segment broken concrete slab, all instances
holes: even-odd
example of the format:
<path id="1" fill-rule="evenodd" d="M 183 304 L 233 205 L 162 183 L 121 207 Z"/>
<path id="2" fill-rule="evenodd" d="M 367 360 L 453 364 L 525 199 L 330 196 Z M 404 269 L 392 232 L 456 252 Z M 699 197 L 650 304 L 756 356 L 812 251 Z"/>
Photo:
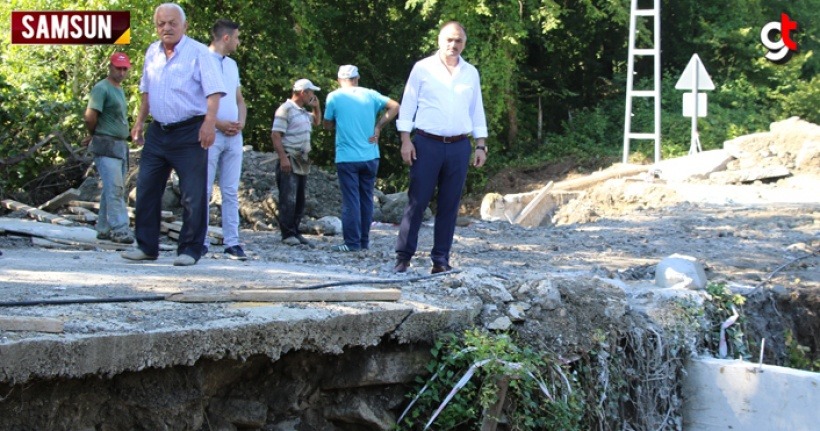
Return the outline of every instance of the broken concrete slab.
<path id="1" fill-rule="evenodd" d="M 516 217 L 513 223 L 530 228 L 538 226 L 547 218 L 547 216 L 553 213 L 555 208 L 555 203 L 550 197 L 550 191 L 553 186 L 553 182 L 549 182 L 546 186 L 539 190 L 537 194 L 533 199 Z"/>
<path id="2" fill-rule="evenodd" d="M 507 221 L 527 227 L 534 227 L 542 224 L 554 213 L 558 206 L 563 204 L 577 196 L 577 192 L 597 185 L 611 179 L 627 177 L 645 172 L 651 168 L 645 165 L 616 164 L 611 167 L 584 177 L 562 181 L 555 183 L 551 182 L 537 190 L 522 193 L 502 195 L 495 193 L 486 194 L 482 200 L 480 214 L 483 221 Z"/>
<path id="3" fill-rule="evenodd" d="M 655 165 L 654 169 L 659 171 L 659 177 L 663 180 L 670 182 L 680 182 L 692 179 L 700 179 L 707 178 L 711 173 L 725 170 L 727 165 L 734 157 L 727 150 L 711 150 L 697 153 L 686 156 L 663 160 Z"/>
<path id="4" fill-rule="evenodd" d="M 540 189 L 531 192 L 503 195 L 496 193 L 489 193 L 485 195 L 482 201 L 480 209 L 480 216 L 483 221 L 506 221 L 512 223 L 524 207 L 530 202 L 540 193 Z"/>
<path id="5" fill-rule="evenodd" d="M 779 165 L 774 166 L 734 170 L 726 171 L 714 172 L 709 175 L 709 179 L 715 183 L 724 184 L 733 184 L 750 183 L 763 180 L 773 180 L 790 176 L 791 172 L 786 166 Z"/>
<path id="6" fill-rule="evenodd" d="M 76 298 L 77 304 L 25 307 L 5 307 L 4 315 L 29 318 L 58 317 L 64 321 L 64 334 L 32 336 L 32 332 L 2 332 L 0 339 L 0 381 L 20 383 L 36 378 L 76 378 L 93 375 L 113 376 L 124 372 L 195 364 L 199 359 L 244 358 L 263 354 L 273 362 L 287 352 L 301 350 L 338 355 L 348 348 L 376 346 L 388 339 L 401 343 L 429 342 L 441 331 L 457 330 L 473 322 L 481 307 L 472 300 L 435 301 L 412 292 L 397 302 L 242 302 L 219 304 L 183 303 L 164 301 L 82 304 L 91 292 L 104 292 L 112 297 L 204 292 L 219 286 L 253 286 L 257 288 L 284 286 L 307 287 L 332 281 L 355 282 L 365 287 L 372 278 L 338 268 L 251 261 L 240 263 L 216 259 L 202 259 L 196 266 L 183 268 L 172 266 L 173 253 L 162 253 L 159 261 L 133 264 L 110 252 L 78 251 L 53 253 L 47 264 L 30 256 L 40 252 L 36 249 L 17 249 L 15 253 L 3 257 L 2 276 L 6 302 L 42 298 Z M 407 281 L 399 278 L 397 284 L 406 288 Z"/>
<path id="7" fill-rule="evenodd" d="M 815 430 L 820 422 L 820 390 L 820 373 L 816 373 L 777 366 L 763 365 L 762 372 L 758 371 L 757 364 L 742 361 L 724 360 L 706 357 L 696 357 L 687 361 L 683 389 L 685 402 L 683 411 L 684 429 L 691 431 L 702 431 L 724 429 L 740 431 L 777 430 L 806 431 Z"/>
<path id="8" fill-rule="evenodd" d="M 27 220 L 1 217 L 0 220 L 0 225 L 5 231 L 24 234 L 34 236 L 89 243 L 96 242 L 96 230 L 82 226 L 68 226 L 56 225 Z"/>

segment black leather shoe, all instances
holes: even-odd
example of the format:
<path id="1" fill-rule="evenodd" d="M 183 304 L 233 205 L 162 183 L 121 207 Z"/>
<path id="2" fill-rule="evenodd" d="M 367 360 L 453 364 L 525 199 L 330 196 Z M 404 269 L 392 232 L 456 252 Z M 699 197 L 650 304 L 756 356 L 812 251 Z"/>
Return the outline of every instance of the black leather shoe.
<path id="1" fill-rule="evenodd" d="M 408 269 L 410 265 L 410 262 L 408 261 L 401 260 L 397 260 L 395 266 L 393 270 L 394 273 L 405 273 Z"/>
<path id="2" fill-rule="evenodd" d="M 451 271 L 453 268 L 449 265 L 436 265 L 434 264 L 431 271 L 431 274 L 437 274 L 439 273 Z"/>

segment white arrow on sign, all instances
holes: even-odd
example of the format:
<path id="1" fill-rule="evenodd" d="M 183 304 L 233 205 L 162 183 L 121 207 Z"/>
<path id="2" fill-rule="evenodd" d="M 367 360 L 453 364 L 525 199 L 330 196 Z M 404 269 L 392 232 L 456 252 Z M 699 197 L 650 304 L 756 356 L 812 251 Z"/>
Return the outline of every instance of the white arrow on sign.
<path id="1" fill-rule="evenodd" d="M 715 87 L 710 77 L 697 54 L 694 54 L 675 86 L 676 89 L 683 90 L 714 90 Z"/>

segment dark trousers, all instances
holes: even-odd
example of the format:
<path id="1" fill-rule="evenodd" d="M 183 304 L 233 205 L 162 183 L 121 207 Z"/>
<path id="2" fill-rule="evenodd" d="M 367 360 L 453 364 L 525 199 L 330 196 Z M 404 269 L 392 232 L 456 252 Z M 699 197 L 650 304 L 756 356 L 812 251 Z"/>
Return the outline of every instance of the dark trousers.
<path id="1" fill-rule="evenodd" d="M 183 225 L 179 236 L 177 254 L 187 254 L 198 260 L 201 256 L 201 252 L 207 227 L 207 173 L 208 151 L 201 147 L 198 137 L 201 121 L 169 131 L 163 131 L 156 121 L 149 125 L 141 157 L 137 185 L 137 195 L 135 225 L 135 234 L 138 246 L 146 255 L 158 256 L 162 204 L 162 200 L 171 169 L 178 173 L 183 211 L 182 218 Z"/>
<path id="2" fill-rule="evenodd" d="M 437 206 L 434 231 L 434 243 L 430 257 L 435 265 L 449 265 L 450 250 L 452 245 L 461 196 L 466 179 L 471 150 L 470 141 L 466 138 L 458 142 L 444 143 L 418 135 L 413 140 L 417 157 L 410 169 L 410 183 L 408 191 L 409 202 L 404 212 L 396 245 L 397 259 L 409 261 L 417 250 L 419 229 L 423 220 L 423 215 L 434 193 L 438 188 Z"/>
<path id="3" fill-rule="evenodd" d="M 306 192 L 307 176 L 293 173 L 282 173 L 279 161 L 277 160 L 275 167 L 279 194 L 278 211 L 278 222 L 283 240 L 287 238 L 299 235 L 299 227 L 305 212 L 305 196 Z"/>
<path id="4" fill-rule="evenodd" d="M 379 158 L 367 161 L 337 163 L 337 174 L 342 197 L 342 220 L 344 243 L 352 250 L 368 249 L 370 227 L 373 217 L 373 193 L 379 165 Z"/>

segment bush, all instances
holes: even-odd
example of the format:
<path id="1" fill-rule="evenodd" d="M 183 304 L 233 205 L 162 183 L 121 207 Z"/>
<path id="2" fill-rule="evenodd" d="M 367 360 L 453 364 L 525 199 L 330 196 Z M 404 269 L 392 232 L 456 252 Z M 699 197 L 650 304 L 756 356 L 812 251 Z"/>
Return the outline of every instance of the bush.
<path id="1" fill-rule="evenodd" d="M 534 351 L 527 347 L 519 347 L 509 334 L 493 334 L 474 329 L 465 332 L 462 339 L 450 334 L 437 341 L 432 349 L 433 359 L 426 369 L 434 376 L 427 382 L 418 377 L 419 389 L 398 428 L 407 430 L 422 429 L 439 409 L 440 413 L 433 422 L 438 430 L 469 429 L 478 429 L 487 414 L 486 410 L 498 401 L 498 380 L 504 376 L 511 377 L 503 408 L 503 415 L 510 430 L 580 430 L 583 407 L 576 389 L 577 384 L 572 376 L 546 354 Z M 451 392 L 456 392 L 445 406 L 443 402 Z M 471 371 L 475 371 L 474 378 L 469 377 Z"/>

